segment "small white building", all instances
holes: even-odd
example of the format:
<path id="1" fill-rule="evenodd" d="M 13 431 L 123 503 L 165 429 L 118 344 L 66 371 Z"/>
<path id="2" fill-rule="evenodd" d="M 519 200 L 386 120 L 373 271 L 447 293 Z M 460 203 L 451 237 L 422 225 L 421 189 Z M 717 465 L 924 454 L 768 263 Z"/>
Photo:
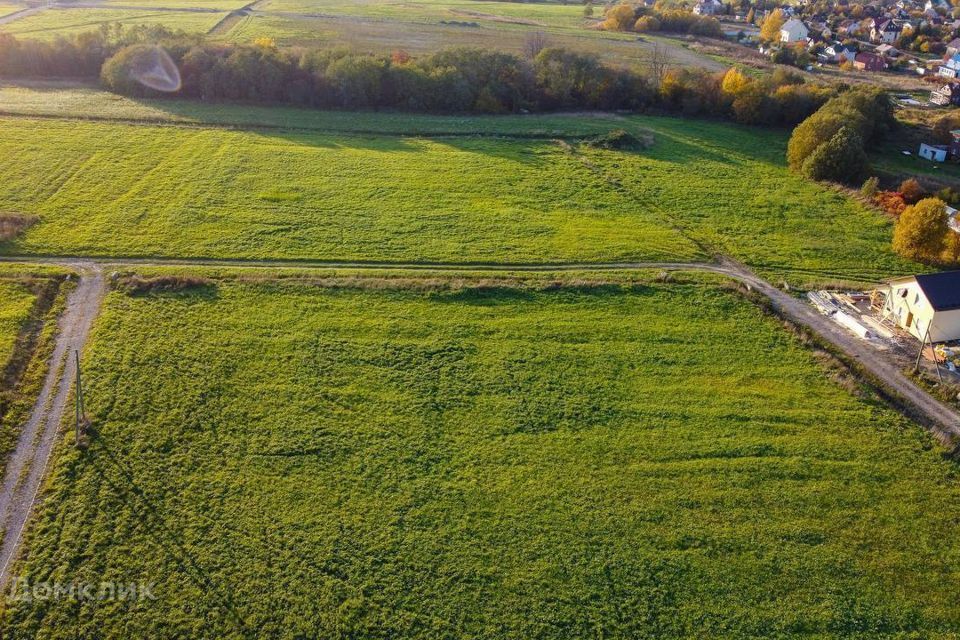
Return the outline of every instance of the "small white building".
<path id="1" fill-rule="evenodd" d="M 945 162 L 947 157 L 948 149 L 947 145 L 932 145 L 924 143 L 921 143 L 918 153 L 919 157 L 935 162 Z"/>
<path id="2" fill-rule="evenodd" d="M 780 33 L 780 41 L 787 44 L 806 41 L 809 34 L 808 28 L 802 21 L 797 18 L 791 18 L 783 24 Z"/>
<path id="3" fill-rule="evenodd" d="M 891 320 L 921 341 L 938 342 L 960 340 L 960 271 L 951 271 L 901 278 L 890 281 L 883 309 L 883 317 Z"/>

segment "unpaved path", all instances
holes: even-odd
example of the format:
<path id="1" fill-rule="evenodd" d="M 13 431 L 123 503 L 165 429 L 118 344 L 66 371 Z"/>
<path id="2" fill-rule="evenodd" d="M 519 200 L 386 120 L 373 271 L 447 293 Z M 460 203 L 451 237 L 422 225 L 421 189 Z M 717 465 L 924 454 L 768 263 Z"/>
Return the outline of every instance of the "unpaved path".
<path id="1" fill-rule="evenodd" d="M 92 324 L 98 313 L 105 288 L 101 267 L 92 263 L 74 264 L 80 274 L 80 280 L 76 289 L 69 295 L 66 309 L 61 317 L 54 350 L 42 388 L 27 422 L 20 433 L 16 446 L 8 461 L 0 495 L 0 524 L 3 534 L 0 550 L 0 590 L 6 584 L 23 530 L 35 502 L 61 424 L 66 411 L 71 388 L 76 372 L 73 352 L 83 348 Z"/>
<path id="2" fill-rule="evenodd" d="M 960 413 L 936 400 L 903 374 L 895 363 L 869 345 L 850 334 L 807 304 L 762 279 L 746 266 L 728 259 L 712 263 L 677 263 L 655 262 L 520 264 L 486 263 L 399 263 L 192 259 L 29 257 L 0 256 L 0 262 L 34 263 L 73 266 L 83 273 L 79 287 L 70 296 L 68 308 L 61 321 L 61 330 L 42 391 L 10 461 L 0 495 L 0 517 L 5 527 L 0 553 L 0 590 L 9 576 L 9 564 L 15 556 L 21 533 L 35 501 L 66 405 L 75 372 L 73 361 L 68 357 L 74 348 L 82 348 L 99 308 L 105 288 L 103 269 L 141 266 L 232 267 L 259 269 L 318 269 L 450 271 L 517 272 L 601 271 L 638 271 L 642 270 L 697 271 L 721 274 L 739 282 L 767 298 L 775 309 L 793 323 L 804 326 L 870 372 L 886 393 L 908 409 L 912 416 L 918 418 L 945 444 L 956 445 L 960 440 Z"/>
<path id="3" fill-rule="evenodd" d="M 47 7 L 32 7 L 30 8 L 25 8 L 5 15 L 0 17 L 0 25 L 10 23 L 37 13 L 45 9 Z"/>

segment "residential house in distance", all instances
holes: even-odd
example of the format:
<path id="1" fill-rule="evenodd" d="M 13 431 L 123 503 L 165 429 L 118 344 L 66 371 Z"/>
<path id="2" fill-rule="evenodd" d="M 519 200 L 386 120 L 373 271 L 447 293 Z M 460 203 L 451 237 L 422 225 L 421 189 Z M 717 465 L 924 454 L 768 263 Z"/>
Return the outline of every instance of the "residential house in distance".
<path id="1" fill-rule="evenodd" d="M 954 83 L 947 83 L 931 91 L 929 100 L 931 103 L 940 106 L 949 106 L 953 105 L 960 106 L 960 84 Z"/>
<path id="2" fill-rule="evenodd" d="M 946 44 L 946 56 L 951 57 L 959 53 L 960 53 L 960 38 L 955 38 Z"/>
<path id="3" fill-rule="evenodd" d="M 824 48 L 822 56 L 825 57 L 823 61 L 841 64 L 847 61 L 853 61 L 856 55 L 856 50 L 845 46 L 840 42 L 834 42 Z"/>
<path id="4" fill-rule="evenodd" d="M 711 16 L 723 14 L 725 10 L 724 6 L 720 0 L 701 0 L 694 6 L 693 13 L 698 15 Z"/>
<path id="5" fill-rule="evenodd" d="M 896 21 L 890 18 L 876 18 L 871 28 L 870 37 L 872 42 L 886 44 L 893 44 L 900 36 L 902 32 L 901 26 L 896 23 Z"/>
<path id="6" fill-rule="evenodd" d="M 932 145 L 924 143 L 921 143 L 919 148 L 918 155 L 922 158 L 935 162 L 943 162 L 947 159 L 948 149 L 948 145 Z"/>
<path id="7" fill-rule="evenodd" d="M 955 158 L 960 157 L 960 129 L 950 130 L 951 140 L 949 147 L 949 152 L 950 156 Z"/>
<path id="8" fill-rule="evenodd" d="M 939 68 L 938 74 L 944 77 L 951 78 L 956 78 L 960 72 L 960 53 L 959 53 L 947 58 Z"/>
<path id="9" fill-rule="evenodd" d="M 886 58 L 895 58 L 899 56 L 899 52 L 896 48 L 891 45 L 887 44 L 883 44 L 875 47 L 875 53 Z"/>
<path id="10" fill-rule="evenodd" d="M 873 53 L 865 52 L 856 53 L 853 62 L 854 69 L 873 72 L 882 71 L 886 68 L 886 63 L 882 56 Z"/>
<path id="11" fill-rule="evenodd" d="M 809 21 L 807 24 L 810 37 L 816 40 L 828 40 L 832 38 L 833 33 L 829 26 L 826 23 L 818 21 Z"/>
<path id="12" fill-rule="evenodd" d="M 798 18 L 791 18 L 783 24 L 780 33 L 780 41 L 789 44 L 806 41 L 809 35 L 809 31 L 806 25 Z"/>
<path id="13" fill-rule="evenodd" d="M 951 271 L 893 279 L 888 284 L 882 315 L 890 319 L 921 341 L 942 342 L 960 339 L 960 271 Z"/>

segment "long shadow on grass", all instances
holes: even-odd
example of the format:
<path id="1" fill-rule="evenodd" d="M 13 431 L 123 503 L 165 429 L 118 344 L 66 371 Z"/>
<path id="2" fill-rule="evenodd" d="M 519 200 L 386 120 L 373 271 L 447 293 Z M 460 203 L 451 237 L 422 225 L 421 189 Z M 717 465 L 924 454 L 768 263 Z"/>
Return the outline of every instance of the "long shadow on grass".
<path id="1" fill-rule="evenodd" d="M 142 516 L 141 522 L 154 539 L 176 562 L 194 584 L 204 592 L 212 595 L 244 638 L 256 638 L 257 634 L 247 626 L 228 590 L 216 583 L 209 573 L 186 546 L 179 534 L 165 524 L 160 510 L 157 506 L 138 485 L 132 473 L 117 457 L 102 439 L 94 438 L 90 450 L 103 455 L 90 455 L 91 466 L 97 471 L 103 482 L 113 490 L 133 512 Z M 111 470 L 120 475 L 120 482 L 112 477 Z"/>

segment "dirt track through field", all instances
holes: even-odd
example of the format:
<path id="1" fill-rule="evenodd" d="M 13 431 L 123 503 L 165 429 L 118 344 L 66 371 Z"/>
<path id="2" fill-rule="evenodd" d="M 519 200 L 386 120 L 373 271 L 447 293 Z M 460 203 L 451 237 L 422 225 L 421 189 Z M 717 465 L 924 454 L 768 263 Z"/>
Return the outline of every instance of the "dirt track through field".
<path id="1" fill-rule="evenodd" d="M 73 355 L 75 349 L 82 349 L 94 320 L 98 314 L 105 287 L 101 269 L 96 264 L 89 263 L 79 267 L 80 281 L 76 289 L 69 295 L 66 310 L 60 318 L 55 346 L 41 390 L 27 422 L 20 431 L 16 447 L 7 462 L 0 498 L 0 522 L 3 532 L 3 538 L 0 544 L 0 589 L 5 586 L 25 526 L 36 500 L 67 406 L 76 370 Z"/>
<path id="2" fill-rule="evenodd" d="M 70 297 L 68 307 L 60 323 L 60 333 L 43 388 L 8 464 L 0 498 L 0 518 L 4 524 L 3 539 L 0 545 L 0 590 L 8 580 L 11 561 L 15 558 L 22 531 L 33 507 L 66 409 L 75 370 L 71 355 L 74 348 L 82 349 L 105 292 L 104 269 L 143 266 L 222 267 L 260 269 L 338 269 L 384 271 L 451 272 L 495 272 L 504 273 L 592 271 L 636 271 L 649 270 L 710 272 L 729 277 L 766 298 L 775 311 L 794 324 L 805 327 L 830 345 L 850 363 L 858 364 L 872 377 L 871 382 L 912 417 L 919 420 L 944 444 L 955 445 L 960 441 L 960 413 L 938 401 L 915 384 L 890 359 L 813 309 L 810 305 L 762 279 L 747 267 L 729 259 L 711 263 L 666 263 L 662 262 L 519 264 L 485 263 L 474 264 L 436 263 L 285 262 L 281 261 L 196 259 L 37 257 L 0 257 L 0 262 L 43 264 L 69 266 L 82 273 L 80 284 Z"/>

